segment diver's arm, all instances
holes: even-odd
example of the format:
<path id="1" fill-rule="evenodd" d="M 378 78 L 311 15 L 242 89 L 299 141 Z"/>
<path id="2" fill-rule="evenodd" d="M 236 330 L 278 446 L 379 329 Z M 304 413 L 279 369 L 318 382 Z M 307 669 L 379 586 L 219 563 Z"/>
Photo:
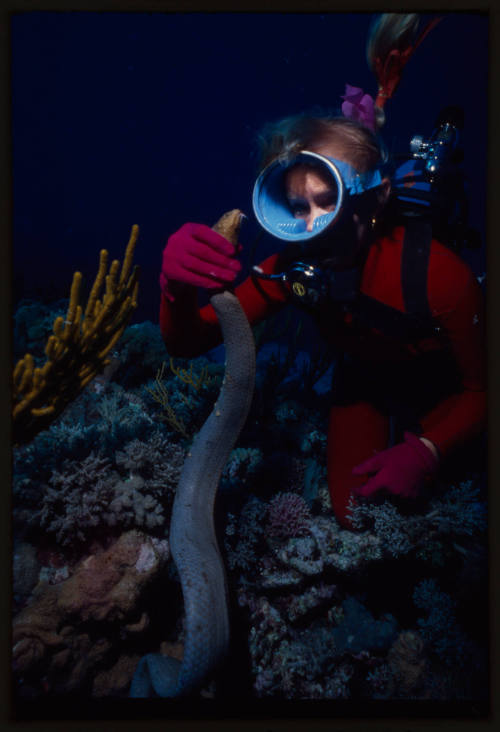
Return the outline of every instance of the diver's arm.
<path id="1" fill-rule="evenodd" d="M 443 458 L 469 439 L 481 433 L 485 429 L 487 408 L 486 385 L 486 358 L 484 316 L 484 296 L 474 276 L 464 264 L 458 273 L 459 277 L 453 284 L 453 304 L 448 308 L 443 307 L 443 303 L 438 304 L 441 311 L 438 321 L 447 332 L 462 378 L 462 391 L 445 399 L 421 420 L 423 431 L 422 437 L 433 442 Z M 432 273 L 430 273 L 429 290 L 429 300 L 432 308 L 432 296 L 436 289 L 443 289 L 442 284 L 438 286 L 436 278 L 432 283 Z M 441 271 L 441 284 L 443 275 Z"/>
<path id="2" fill-rule="evenodd" d="M 422 419 L 423 435 L 418 436 L 405 431 L 403 442 L 373 455 L 353 469 L 353 475 L 366 475 L 366 482 L 353 489 L 355 493 L 367 497 L 383 489 L 391 493 L 408 497 L 416 497 L 423 482 L 433 477 L 438 467 L 439 457 L 446 457 L 463 443 L 484 429 L 486 416 L 485 359 L 483 336 L 484 309 L 481 292 L 472 274 L 457 265 L 454 278 L 449 271 L 440 274 L 451 282 L 453 291 L 448 293 L 449 297 L 443 297 L 443 287 L 438 287 L 440 315 L 437 319 L 447 331 L 462 377 L 462 390 L 443 401 Z"/>
<path id="3" fill-rule="evenodd" d="M 215 312 L 210 304 L 199 308 L 197 288 L 184 283 L 171 282 L 171 299 L 162 292 L 159 319 L 161 331 L 169 354 L 176 357 L 195 357 L 204 353 L 222 342 L 222 335 Z M 256 324 L 281 308 L 286 302 L 288 298 L 287 290 L 280 282 L 259 280 L 252 275 L 245 280 L 234 290 L 251 324 Z M 268 274 L 274 273 L 278 266 L 279 255 L 273 255 L 260 264 L 261 269 Z"/>
<path id="4" fill-rule="evenodd" d="M 168 352 L 170 356 L 191 358 L 199 356 L 222 342 L 222 336 L 214 310 L 209 306 L 200 310 L 198 303 L 198 293 L 196 287 L 182 283 L 171 283 L 170 288 L 173 300 L 168 299 L 163 291 L 161 295 L 159 318 L 160 329 Z"/>
<path id="5" fill-rule="evenodd" d="M 231 287 L 242 266 L 236 256 L 235 246 L 220 234 L 204 224 L 187 223 L 170 236 L 163 251 L 159 281 L 161 290 L 160 321 L 161 332 L 171 355 L 191 357 L 198 355 L 218 344 L 222 337 L 214 313 L 207 314 L 205 318 L 200 318 L 197 295 L 197 287 L 205 288 L 212 292 L 223 287 Z"/>

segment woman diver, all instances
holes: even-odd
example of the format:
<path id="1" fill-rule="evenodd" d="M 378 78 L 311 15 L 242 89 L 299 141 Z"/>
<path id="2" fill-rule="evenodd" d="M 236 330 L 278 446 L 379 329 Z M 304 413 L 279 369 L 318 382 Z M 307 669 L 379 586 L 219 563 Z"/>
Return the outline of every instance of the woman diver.
<path id="1" fill-rule="evenodd" d="M 357 494 L 368 498 L 382 491 L 408 499 L 417 498 L 436 475 L 440 464 L 485 428 L 486 392 L 483 295 L 473 273 L 460 257 L 432 236 L 426 219 L 407 224 L 393 217 L 391 181 L 383 171 L 385 153 L 376 131 L 383 123 L 385 102 L 394 94 L 405 63 L 433 24 L 416 39 L 418 15 L 383 14 L 371 30 L 367 55 L 380 87 L 376 101 L 358 89 L 348 86 L 341 116 L 293 116 L 268 127 L 264 137 L 261 171 L 254 188 L 254 210 L 260 225 L 275 237 L 290 242 L 283 252 L 268 257 L 234 290 L 251 324 L 258 323 L 293 300 L 310 313 L 324 338 L 341 354 L 335 370 L 328 429 L 328 483 L 334 513 L 342 525 L 349 526 L 349 506 Z M 193 358 L 223 341 L 215 313 L 210 305 L 199 308 L 196 287 L 211 289 L 232 285 L 241 268 L 232 244 L 204 224 L 187 223 L 169 238 L 162 257 L 160 326 L 169 354 Z"/>

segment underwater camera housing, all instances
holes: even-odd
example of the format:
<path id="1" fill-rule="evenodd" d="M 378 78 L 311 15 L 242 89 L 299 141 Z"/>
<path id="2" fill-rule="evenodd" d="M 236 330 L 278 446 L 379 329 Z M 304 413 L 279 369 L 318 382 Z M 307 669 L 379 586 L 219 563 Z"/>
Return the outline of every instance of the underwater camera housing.
<path id="1" fill-rule="evenodd" d="M 452 248 L 459 251 L 464 245 L 474 249 L 481 245 L 479 234 L 467 226 L 468 208 L 462 164 L 464 156 L 461 141 L 464 119 L 463 111 L 458 107 L 446 107 L 439 113 L 432 135 L 426 140 L 417 134 L 410 140 L 410 149 L 411 157 L 397 168 L 392 179 L 398 214 L 404 221 L 423 217 L 431 222 L 434 235 Z"/>

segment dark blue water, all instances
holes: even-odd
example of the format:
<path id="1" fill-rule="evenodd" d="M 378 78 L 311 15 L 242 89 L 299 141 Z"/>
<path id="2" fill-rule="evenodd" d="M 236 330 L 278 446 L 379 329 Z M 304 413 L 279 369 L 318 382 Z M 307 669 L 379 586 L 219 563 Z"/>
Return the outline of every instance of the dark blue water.
<path id="1" fill-rule="evenodd" d="M 257 164 L 256 134 L 265 122 L 315 106 L 339 108 L 346 81 L 373 94 L 377 91 L 365 59 L 364 47 L 371 16 L 362 14 L 249 14 L 35 13 L 16 14 L 12 20 L 12 109 L 14 209 L 14 279 L 16 300 L 26 296 L 47 299 L 67 296 L 74 270 L 82 270 L 89 286 L 97 269 L 99 249 L 108 248 L 112 257 L 121 258 L 132 224 L 139 224 L 141 233 L 135 259 L 142 267 L 140 302 L 134 321 L 156 320 L 159 296 L 157 282 L 162 248 L 169 234 L 187 220 L 212 224 L 223 211 L 238 206 L 251 216 L 241 237 L 247 246 L 257 231 L 251 215 L 251 192 Z M 465 107 L 465 165 L 470 184 L 471 223 L 484 233 L 487 140 L 488 19 L 478 14 L 450 14 L 431 32 L 410 61 L 394 100 L 387 105 L 386 143 L 391 150 L 406 150 L 413 133 L 429 134 L 440 108 L 453 103 Z M 478 273 L 484 268 L 484 251 L 466 255 Z"/>

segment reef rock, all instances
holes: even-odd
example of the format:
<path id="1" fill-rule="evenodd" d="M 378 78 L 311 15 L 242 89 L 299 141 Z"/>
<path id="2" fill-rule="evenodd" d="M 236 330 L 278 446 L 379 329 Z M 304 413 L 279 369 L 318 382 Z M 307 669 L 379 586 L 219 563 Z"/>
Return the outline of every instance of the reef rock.
<path id="1" fill-rule="evenodd" d="M 95 669 L 115 664 L 117 658 L 111 657 L 112 645 L 109 639 L 118 632 L 122 638 L 143 632 L 148 624 L 147 614 L 141 610 L 141 597 L 146 587 L 161 569 L 169 555 L 167 542 L 152 538 L 134 530 L 124 534 L 106 551 L 88 556 L 77 565 L 71 577 L 57 584 L 39 583 L 33 594 L 33 601 L 15 617 L 13 623 L 13 668 L 22 692 L 23 683 L 31 689 L 38 684 L 46 691 L 64 692 L 80 688 L 89 680 Z"/>
<path id="2" fill-rule="evenodd" d="M 354 597 L 348 597 L 343 603 L 343 618 L 337 627 L 333 629 L 332 633 L 335 643 L 336 654 L 348 653 L 355 654 L 366 650 L 375 651 L 387 650 L 396 637 L 398 625 L 397 620 L 389 613 L 376 621 L 368 609 L 358 600 Z"/>
<path id="3" fill-rule="evenodd" d="M 98 698 L 113 696 L 126 696 L 133 675 L 140 659 L 139 655 L 125 655 L 120 657 L 113 667 L 97 674 L 94 680 L 92 690 L 92 696 Z"/>
<path id="4" fill-rule="evenodd" d="M 428 663 L 425 651 L 425 644 L 422 638 L 417 632 L 410 631 L 401 632 L 389 651 L 388 658 L 389 664 L 399 684 L 401 692 L 406 695 L 415 692 L 422 684 L 425 679 L 426 672 L 428 669 Z"/>
<path id="5" fill-rule="evenodd" d="M 367 532 L 359 533 L 341 529 L 335 520 L 330 517 L 317 516 L 307 524 L 303 523 L 303 531 L 307 536 L 299 537 L 295 536 L 280 544 L 276 543 L 271 535 L 266 536 L 267 542 L 272 554 L 280 563 L 288 568 L 292 568 L 306 576 L 321 576 L 325 568 L 333 569 L 342 573 L 353 573 L 369 561 L 378 561 L 381 557 L 380 542 L 376 537 Z"/>

